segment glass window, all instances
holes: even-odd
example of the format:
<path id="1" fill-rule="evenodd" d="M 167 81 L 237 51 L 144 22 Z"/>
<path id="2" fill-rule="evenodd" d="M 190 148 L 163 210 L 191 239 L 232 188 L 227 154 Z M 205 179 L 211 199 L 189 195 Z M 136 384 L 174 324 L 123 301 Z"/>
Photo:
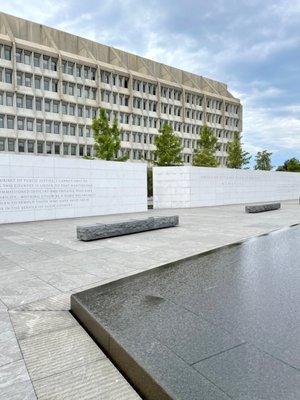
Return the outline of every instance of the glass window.
<path id="1" fill-rule="evenodd" d="M 52 129 L 52 122 L 50 121 L 46 121 L 45 126 L 46 133 L 51 133 Z"/>
<path id="2" fill-rule="evenodd" d="M 26 97 L 26 108 L 28 109 L 32 109 L 33 107 L 33 97 L 27 96 Z"/>
<path id="3" fill-rule="evenodd" d="M 78 105 L 78 109 L 77 107 L 78 113 L 78 117 L 82 117 L 83 115 L 83 107 Z"/>
<path id="4" fill-rule="evenodd" d="M 78 130 L 79 128 L 79 136 L 83 137 L 84 135 L 84 131 L 83 126 L 79 126 Z"/>
<path id="5" fill-rule="evenodd" d="M 4 101 L 3 102 L 4 97 L 4 93 L 2 92 L 0 92 L 0 105 L 3 105 Z"/>
<path id="6" fill-rule="evenodd" d="M 40 98 L 36 98 L 35 101 L 36 110 L 38 111 L 42 111 L 42 99 Z"/>
<path id="7" fill-rule="evenodd" d="M 16 49 L 16 62 L 22 63 L 23 50 L 21 49 Z"/>
<path id="8" fill-rule="evenodd" d="M 31 119 L 27 119 L 27 131 L 33 131 L 33 120 Z"/>
<path id="9" fill-rule="evenodd" d="M 69 104 L 69 115 L 70 115 L 74 116 L 75 114 L 75 105 L 73 104 Z"/>
<path id="10" fill-rule="evenodd" d="M 4 46 L 4 58 L 7 60 L 11 60 L 11 47 L 7 46 Z"/>
<path id="11" fill-rule="evenodd" d="M 82 97 L 82 86 L 81 85 L 77 85 L 77 95 L 78 97 Z"/>
<path id="12" fill-rule="evenodd" d="M 40 65 L 41 55 L 36 53 L 34 53 L 34 66 L 36 67 L 40 67 Z"/>
<path id="13" fill-rule="evenodd" d="M 63 90 L 63 94 L 66 94 L 67 92 L 67 82 L 63 82 L 62 84 Z"/>
<path id="14" fill-rule="evenodd" d="M 39 132 L 43 132 L 43 121 L 41 120 L 36 120 L 36 131 Z"/>
<path id="15" fill-rule="evenodd" d="M 35 145 L 34 141 L 28 141 L 27 144 L 27 149 L 28 153 L 34 153 L 34 143 Z"/>
<path id="16" fill-rule="evenodd" d="M 63 147 L 63 153 L 64 155 L 68 155 L 69 153 L 69 145 L 68 144 L 64 144 Z"/>
<path id="17" fill-rule="evenodd" d="M 23 82 L 23 74 L 21 72 L 17 72 L 17 85 L 20 85 L 21 86 Z"/>
<path id="18" fill-rule="evenodd" d="M 60 132 L 60 128 L 59 130 L 60 126 L 59 122 L 54 122 L 54 134 L 59 134 Z"/>
<path id="19" fill-rule="evenodd" d="M 79 156 L 83 156 L 84 154 L 84 147 L 85 146 L 81 145 L 79 147 Z"/>
<path id="20" fill-rule="evenodd" d="M 22 118 L 18 117 L 17 122 L 17 129 L 20 130 L 24 130 L 24 118 Z"/>
<path id="21" fill-rule="evenodd" d="M 46 152 L 47 154 L 51 154 L 52 152 L 52 143 L 50 142 L 46 142 Z"/>
<path id="22" fill-rule="evenodd" d="M 15 140 L 13 139 L 8 139 L 8 151 L 13 151 L 14 153 L 15 149 Z"/>
<path id="23" fill-rule="evenodd" d="M 89 70 L 91 69 L 87 66 L 85 66 L 84 69 L 84 78 L 87 79 L 88 79 L 89 75 Z"/>
<path id="24" fill-rule="evenodd" d="M 76 64 L 76 75 L 77 77 L 81 77 L 82 66 L 78 64 Z"/>
<path id="25" fill-rule="evenodd" d="M 24 63 L 30 65 L 31 63 L 31 52 L 28 51 L 24 51 Z"/>
<path id="26" fill-rule="evenodd" d="M 47 99 L 45 99 L 45 101 L 44 108 L 46 112 L 50 112 L 51 110 L 51 100 Z"/>
<path id="27" fill-rule="evenodd" d="M 0 115 L 0 128 L 4 128 L 4 115 Z"/>
<path id="28" fill-rule="evenodd" d="M 25 74 L 25 86 L 30 87 L 31 87 L 32 83 L 32 76 L 29 74 Z"/>
<path id="29" fill-rule="evenodd" d="M 71 155 L 76 155 L 76 145 L 73 145 L 72 143 L 71 148 Z"/>
<path id="30" fill-rule="evenodd" d="M 51 70 L 56 71 L 57 71 L 57 59 L 51 58 Z"/>
<path id="31" fill-rule="evenodd" d="M 13 94 L 11 93 L 6 93 L 6 105 L 9 106 L 13 106 Z"/>
<path id="32" fill-rule="evenodd" d="M 37 153 L 42 154 L 43 154 L 44 150 L 44 142 L 42 142 L 38 141 L 37 144 Z"/>
<path id="33" fill-rule="evenodd" d="M 68 94 L 70 95 L 74 95 L 74 84 L 69 83 L 68 90 Z"/>
<path id="34" fill-rule="evenodd" d="M 67 65 L 67 73 L 71 75 L 73 75 L 74 63 L 69 61 Z"/>
<path id="35" fill-rule="evenodd" d="M 25 152 L 25 141 L 23 140 L 18 140 L 18 151 L 22 153 Z"/>
<path id="36" fill-rule="evenodd" d="M 64 135 L 68 135 L 68 124 L 63 124 L 63 133 Z"/>
<path id="37" fill-rule="evenodd" d="M 6 83 L 10 83 L 11 85 L 12 81 L 12 70 L 6 69 L 5 70 L 5 81 Z"/>
<path id="38" fill-rule="evenodd" d="M 58 81 L 56 80 L 52 80 L 52 91 L 54 92 L 58 92 Z"/>
<path id="39" fill-rule="evenodd" d="M 56 154 L 60 154 L 60 144 L 59 143 L 55 143 L 54 148 L 54 153 Z"/>
<path id="40" fill-rule="evenodd" d="M 75 130 L 76 132 L 75 126 L 76 125 L 70 125 L 70 135 L 75 136 Z"/>
<path id="41" fill-rule="evenodd" d="M 43 55 L 43 68 L 45 69 L 49 69 L 49 65 L 50 57 L 45 55 Z"/>
<path id="42" fill-rule="evenodd" d="M 14 117 L 12 116 L 7 116 L 7 128 L 10 129 L 14 129 Z"/>
<path id="43" fill-rule="evenodd" d="M 91 68 L 91 79 L 94 80 L 96 79 L 96 69 L 95 68 Z"/>
<path id="44" fill-rule="evenodd" d="M 62 105 L 62 112 L 63 114 L 67 114 L 67 108 L 68 104 L 63 102 Z"/>
<path id="45" fill-rule="evenodd" d="M 46 78 L 44 78 L 44 90 L 49 91 L 50 89 L 50 79 Z"/>
<path id="46" fill-rule="evenodd" d="M 34 80 L 35 84 L 35 88 L 37 89 L 41 89 L 41 77 L 39 76 L 35 76 Z"/>
<path id="47" fill-rule="evenodd" d="M 59 104 L 61 104 L 57 101 L 53 101 L 53 112 L 55 113 L 59 113 Z"/>

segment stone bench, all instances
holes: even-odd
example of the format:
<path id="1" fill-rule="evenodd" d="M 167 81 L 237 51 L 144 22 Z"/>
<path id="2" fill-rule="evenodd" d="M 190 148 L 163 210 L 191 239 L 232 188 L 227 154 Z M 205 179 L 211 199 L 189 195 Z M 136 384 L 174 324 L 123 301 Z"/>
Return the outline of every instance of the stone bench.
<path id="1" fill-rule="evenodd" d="M 257 213 L 275 210 L 277 210 L 281 208 L 281 203 L 269 203 L 265 204 L 249 205 L 245 207 L 245 212 L 248 213 Z"/>
<path id="2" fill-rule="evenodd" d="M 141 232 L 177 226 L 179 222 L 179 216 L 163 216 L 161 217 L 151 217 L 146 219 L 132 220 L 104 224 L 102 223 L 92 224 L 94 225 L 77 226 L 77 238 L 83 241 L 88 241 L 105 238 L 124 235 Z"/>

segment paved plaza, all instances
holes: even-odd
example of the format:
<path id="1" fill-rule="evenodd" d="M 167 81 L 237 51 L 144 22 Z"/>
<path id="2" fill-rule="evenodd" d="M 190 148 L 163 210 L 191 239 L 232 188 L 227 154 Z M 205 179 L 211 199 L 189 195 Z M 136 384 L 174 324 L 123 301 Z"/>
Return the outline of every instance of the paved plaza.
<path id="1" fill-rule="evenodd" d="M 246 214 L 242 205 L 190 209 L 151 211 L 146 213 L 126 214 L 126 218 L 138 218 L 157 215 L 180 215 L 179 227 L 90 242 L 81 242 L 76 239 L 76 225 L 89 223 L 124 220 L 124 215 L 70 219 L 0 225 L 0 343 L 2 351 L 0 355 L 0 399 L 73 399 L 133 400 L 140 398 L 123 377 L 69 312 L 70 306 L 70 294 L 105 283 L 218 247 L 295 224 L 300 223 L 300 205 L 294 201 L 282 203 L 282 210 L 259 214 Z"/>

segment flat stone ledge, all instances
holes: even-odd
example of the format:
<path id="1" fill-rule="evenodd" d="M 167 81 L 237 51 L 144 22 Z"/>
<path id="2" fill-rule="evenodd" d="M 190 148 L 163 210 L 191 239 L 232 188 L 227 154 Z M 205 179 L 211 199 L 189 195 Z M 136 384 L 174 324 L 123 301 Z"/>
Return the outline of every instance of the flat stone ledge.
<path id="1" fill-rule="evenodd" d="M 104 224 L 100 223 L 94 224 L 93 225 L 77 226 L 77 239 L 84 241 L 88 241 L 105 238 L 124 235 L 141 232 L 178 226 L 179 222 L 179 216 L 171 216 L 151 217 L 146 219 L 134 220 L 120 221 L 122 222 Z"/>
<path id="2" fill-rule="evenodd" d="M 245 206 L 245 212 L 248 213 L 257 213 L 275 210 L 277 210 L 281 208 L 281 203 L 266 203 L 268 204 L 263 204 L 251 205 Z"/>

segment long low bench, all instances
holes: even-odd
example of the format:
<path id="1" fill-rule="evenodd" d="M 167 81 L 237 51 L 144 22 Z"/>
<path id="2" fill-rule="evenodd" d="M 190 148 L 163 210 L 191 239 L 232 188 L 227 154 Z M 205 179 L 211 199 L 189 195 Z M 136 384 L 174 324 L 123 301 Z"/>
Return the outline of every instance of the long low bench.
<path id="1" fill-rule="evenodd" d="M 281 208 L 281 203 L 269 203 L 265 204 L 249 205 L 245 207 L 245 212 L 248 213 L 257 213 L 275 210 L 277 210 Z"/>
<path id="2" fill-rule="evenodd" d="M 179 222 L 179 216 L 161 216 L 159 217 L 151 217 L 146 219 L 130 220 L 112 223 L 102 224 L 104 223 L 99 223 L 91 225 L 77 226 L 77 238 L 83 241 L 88 241 L 105 238 L 124 235 L 141 232 L 177 226 Z"/>

